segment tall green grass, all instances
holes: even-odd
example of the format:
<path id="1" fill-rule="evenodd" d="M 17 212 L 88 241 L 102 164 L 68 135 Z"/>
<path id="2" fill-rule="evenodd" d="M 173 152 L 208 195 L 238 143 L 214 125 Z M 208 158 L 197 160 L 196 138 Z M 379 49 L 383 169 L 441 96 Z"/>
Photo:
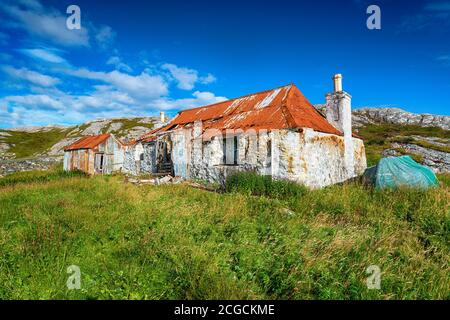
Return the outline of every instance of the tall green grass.
<path id="1" fill-rule="evenodd" d="M 282 198 L 257 197 L 239 192 L 221 194 L 195 189 L 185 185 L 148 186 L 140 187 L 125 183 L 121 176 L 100 176 L 89 178 L 74 176 L 69 178 L 9 184 L 0 188 L 0 299 L 450 299 L 448 247 L 450 243 L 449 186 L 428 190 L 373 190 L 354 183 L 305 192 L 294 200 Z M 366 268 L 377 264 L 381 270 L 381 290 L 369 290 L 366 285 Z M 81 290 L 67 290 L 67 268 L 72 264 L 81 268 Z"/>
<path id="2" fill-rule="evenodd" d="M 241 172 L 227 177 L 225 185 L 225 190 L 228 192 L 238 192 L 251 195 L 262 196 L 279 199 L 290 199 L 300 197 L 306 193 L 307 191 L 306 187 L 287 180 L 277 180 L 268 175 L 262 176 L 253 172 Z"/>
<path id="3" fill-rule="evenodd" d="M 60 179 L 76 177 L 85 177 L 87 176 L 84 172 L 80 171 L 71 171 L 69 172 L 65 171 L 61 168 L 59 168 L 49 171 L 32 171 L 18 172 L 5 176 L 7 177 L 0 178 L 0 187 L 6 186 L 10 186 L 21 183 L 27 183 L 48 182 Z"/>

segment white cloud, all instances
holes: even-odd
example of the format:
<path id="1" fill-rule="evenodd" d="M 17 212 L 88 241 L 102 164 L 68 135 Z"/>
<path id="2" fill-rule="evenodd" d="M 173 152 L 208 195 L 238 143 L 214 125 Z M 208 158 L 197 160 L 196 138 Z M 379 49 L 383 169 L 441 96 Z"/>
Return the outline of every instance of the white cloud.
<path id="1" fill-rule="evenodd" d="M 82 28 L 79 30 L 69 30 L 66 26 L 66 22 L 67 16 L 56 10 L 51 8 L 44 8 L 37 0 L 22 0 L 19 7 L 16 2 L 10 1 L 0 7 L 5 13 L 15 20 L 14 25 L 32 35 L 66 46 L 89 46 L 89 32 L 85 25 L 82 24 Z"/>
<path id="2" fill-rule="evenodd" d="M 115 39 L 116 34 L 112 28 L 106 25 L 100 26 L 96 26 L 85 18 L 81 18 L 81 30 L 74 29 L 70 31 L 65 24 L 68 17 L 67 13 L 48 7 L 44 7 L 38 0 L 22 0 L 18 1 L 6 0 L 6 3 L 0 6 L 0 10 L 4 11 L 11 20 L 6 22 L 9 26 L 21 29 L 33 36 L 67 47 L 88 47 L 91 45 L 90 41 L 92 36 L 96 43 L 101 49 L 105 49 L 111 46 Z M 2 40 L 0 35 L 0 45 Z"/>
<path id="3" fill-rule="evenodd" d="M 25 95 L 23 96 L 8 96 L 2 99 L 3 102 L 9 103 L 13 103 L 13 106 L 18 104 L 22 107 L 30 107 L 34 109 L 45 110 L 54 109 L 52 110 L 64 109 L 64 104 L 59 100 L 54 98 L 47 95 Z"/>
<path id="4" fill-rule="evenodd" d="M 208 105 L 227 100 L 226 97 L 217 96 L 213 93 L 209 92 L 203 92 L 197 91 L 192 94 L 193 96 L 192 98 L 172 99 L 165 98 L 157 100 L 152 104 L 155 109 L 162 110 L 187 109 Z"/>
<path id="5" fill-rule="evenodd" d="M 170 73 L 170 77 L 174 79 L 177 83 L 177 88 L 184 90 L 190 90 L 194 89 L 196 83 L 199 82 L 203 84 L 209 84 L 214 82 L 217 80 L 215 76 L 209 73 L 205 76 L 200 77 L 198 71 L 193 69 L 183 67 L 179 67 L 174 64 L 165 63 L 160 68 L 167 71 Z"/>
<path id="6" fill-rule="evenodd" d="M 203 84 L 208 84 L 213 83 L 217 81 L 217 78 L 213 75 L 209 73 L 207 76 L 203 77 L 200 78 L 200 82 Z"/>
<path id="7" fill-rule="evenodd" d="M 132 96 L 140 98 L 154 99 L 168 94 L 168 85 L 160 75 L 151 75 L 145 72 L 135 76 L 123 73 L 116 70 L 109 72 L 96 72 L 84 68 L 76 70 L 66 70 L 67 74 L 78 77 L 88 79 L 101 81 L 112 85 L 122 91 L 126 92 Z"/>
<path id="8" fill-rule="evenodd" d="M 59 83 L 59 79 L 46 75 L 24 68 L 19 69 L 9 66 L 2 66 L 1 69 L 6 73 L 12 77 L 18 79 L 25 80 L 37 85 L 47 87 L 53 86 Z"/>
<path id="9" fill-rule="evenodd" d="M 226 97 L 216 97 L 212 92 L 194 92 L 191 98 L 173 100 L 166 97 L 152 100 L 145 99 L 139 100 L 134 99 L 125 93 L 107 86 L 99 86 L 92 94 L 78 95 L 69 95 L 65 93 L 49 89 L 48 94 L 43 93 L 20 96 L 11 96 L 0 98 L 0 126 L 6 126 L 11 127 L 37 125 L 81 123 L 90 120 L 104 118 L 156 115 L 161 110 L 169 110 L 191 108 L 226 100 Z"/>
<path id="10" fill-rule="evenodd" d="M 114 65 L 116 69 L 120 71 L 124 71 L 129 73 L 133 71 L 131 67 L 125 63 L 124 63 L 120 57 L 116 56 L 111 56 L 113 57 L 110 57 L 106 63 L 106 64 L 110 65 Z"/>
<path id="11" fill-rule="evenodd" d="M 36 48 L 34 49 L 24 49 L 18 50 L 21 52 L 30 57 L 48 62 L 53 63 L 61 64 L 62 63 L 66 63 L 67 61 L 53 51 L 57 51 L 53 49 L 46 49 Z"/>
<path id="12" fill-rule="evenodd" d="M 173 64 L 166 63 L 160 67 L 164 70 L 168 70 L 171 75 L 178 83 L 177 88 L 184 90 L 191 90 L 194 88 L 195 84 L 198 80 L 198 74 L 197 70 L 179 67 Z"/>

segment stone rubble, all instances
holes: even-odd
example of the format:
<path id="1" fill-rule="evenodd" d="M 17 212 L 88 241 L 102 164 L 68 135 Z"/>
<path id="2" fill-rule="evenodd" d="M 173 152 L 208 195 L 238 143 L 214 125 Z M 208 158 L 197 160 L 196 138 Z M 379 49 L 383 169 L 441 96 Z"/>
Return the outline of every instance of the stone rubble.
<path id="1" fill-rule="evenodd" d="M 185 180 L 181 177 L 173 177 L 170 175 L 169 175 L 161 177 L 157 177 L 146 179 L 130 178 L 128 177 L 126 181 L 127 181 L 136 185 L 156 185 L 175 184 L 179 184 L 183 182 Z"/>
<path id="2" fill-rule="evenodd" d="M 14 160 L 16 159 L 5 159 L 4 157 L 0 157 L 0 176 L 5 176 L 17 172 L 39 170 L 47 170 L 51 167 L 62 162 L 58 158 L 48 157 L 42 157 L 30 159 Z"/>

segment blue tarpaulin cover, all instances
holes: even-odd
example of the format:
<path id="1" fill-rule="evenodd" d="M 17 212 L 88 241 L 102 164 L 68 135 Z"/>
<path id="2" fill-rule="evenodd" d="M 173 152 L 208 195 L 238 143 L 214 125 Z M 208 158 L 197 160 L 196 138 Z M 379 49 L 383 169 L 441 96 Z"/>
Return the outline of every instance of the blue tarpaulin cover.
<path id="1" fill-rule="evenodd" d="M 374 185 L 378 188 L 396 188 L 402 186 L 425 188 L 440 186 L 435 174 L 431 169 L 416 162 L 409 156 L 402 156 L 400 157 L 389 157 L 381 159 L 377 165 L 367 169 L 364 175 L 364 180 Z"/>

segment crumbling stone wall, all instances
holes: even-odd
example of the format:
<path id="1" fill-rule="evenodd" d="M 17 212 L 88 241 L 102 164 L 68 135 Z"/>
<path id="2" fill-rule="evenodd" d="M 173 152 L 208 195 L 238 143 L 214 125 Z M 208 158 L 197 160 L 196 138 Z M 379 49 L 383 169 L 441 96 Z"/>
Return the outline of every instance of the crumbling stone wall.
<path id="1" fill-rule="evenodd" d="M 238 171 L 253 171 L 263 174 L 271 175 L 276 178 L 292 180 L 313 188 L 318 188 L 344 181 L 355 175 L 359 175 L 363 173 L 366 167 L 364 143 L 359 139 L 353 137 L 354 167 L 348 170 L 345 159 L 345 141 L 344 137 L 317 132 L 311 129 L 305 129 L 299 132 L 295 130 L 282 130 L 260 133 L 240 133 L 238 140 L 238 165 L 224 165 L 222 160 L 224 151 L 221 136 L 213 138 L 208 142 L 194 141 L 192 147 L 191 161 L 186 163 L 186 167 L 189 173 L 185 178 L 204 180 L 223 184 L 227 176 Z"/>
<path id="2" fill-rule="evenodd" d="M 318 188 L 344 181 L 353 176 L 362 174 L 366 167 L 364 144 L 360 139 L 352 138 L 354 158 L 353 164 L 354 168 L 348 169 L 345 157 L 345 147 L 346 139 L 341 136 L 317 132 L 311 129 L 294 130 L 258 131 L 239 132 L 237 140 L 237 165 L 223 163 L 224 151 L 229 153 L 232 148 L 224 150 L 223 136 L 219 135 L 204 141 L 201 131 L 197 132 L 193 129 L 181 129 L 167 134 L 171 137 L 160 136 L 156 140 L 169 138 L 172 142 L 172 159 L 175 175 L 194 180 L 205 180 L 223 185 L 228 175 L 241 171 L 254 171 L 263 175 L 271 175 L 275 178 L 292 180 L 313 188 Z M 155 172 L 158 155 L 154 144 L 143 144 L 144 158 L 140 166 L 140 172 Z M 129 171 L 139 173 L 139 169 L 134 165 L 132 160 L 136 153 L 126 150 L 124 168 Z"/>

